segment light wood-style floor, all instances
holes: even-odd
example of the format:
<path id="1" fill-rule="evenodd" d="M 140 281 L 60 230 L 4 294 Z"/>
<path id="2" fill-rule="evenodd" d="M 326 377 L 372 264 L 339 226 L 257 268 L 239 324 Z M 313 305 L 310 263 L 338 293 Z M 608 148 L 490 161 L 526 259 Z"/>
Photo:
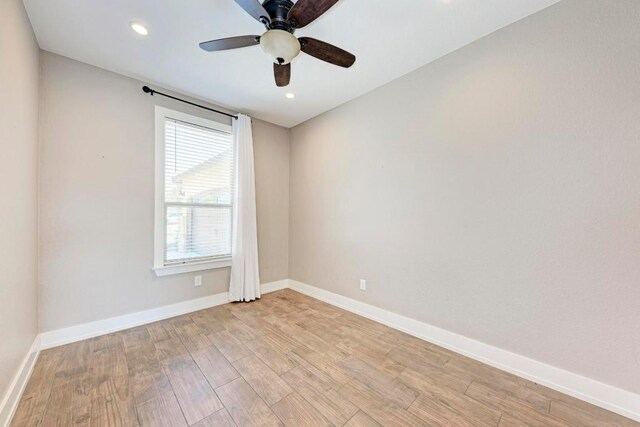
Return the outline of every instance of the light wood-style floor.
<path id="1" fill-rule="evenodd" d="M 40 356 L 13 421 L 12 426 L 246 426 L 472 426 L 627 426 L 639 424 L 518 377 L 508 374 L 374 322 L 289 290 L 267 294 L 259 301 L 247 304 L 229 304 L 44 351 Z"/>

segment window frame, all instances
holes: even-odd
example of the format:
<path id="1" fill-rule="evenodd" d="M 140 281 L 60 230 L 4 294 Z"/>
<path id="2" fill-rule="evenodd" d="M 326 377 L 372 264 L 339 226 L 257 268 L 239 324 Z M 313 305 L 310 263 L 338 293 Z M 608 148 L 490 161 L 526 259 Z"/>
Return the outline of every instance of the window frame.
<path id="1" fill-rule="evenodd" d="M 158 106 L 155 106 L 155 198 L 154 221 L 154 263 L 153 270 L 157 276 L 164 276 L 227 267 L 231 266 L 231 256 L 218 258 L 210 260 L 198 260 L 189 262 L 165 264 L 166 224 L 165 177 L 165 119 L 171 119 L 231 134 L 233 130 L 232 126 L 185 113 Z M 232 201 L 231 208 L 232 216 L 234 207 Z M 235 153 L 235 140 L 233 149 Z"/>

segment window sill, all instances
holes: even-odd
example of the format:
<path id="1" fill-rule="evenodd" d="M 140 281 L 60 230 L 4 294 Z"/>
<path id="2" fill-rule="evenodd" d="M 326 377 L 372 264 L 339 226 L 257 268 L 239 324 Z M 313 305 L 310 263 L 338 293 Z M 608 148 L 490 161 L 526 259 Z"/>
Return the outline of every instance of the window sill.
<path id="1" fill-rule="evenodd" d="M 197 262 L 186 264 L 153 267 L 153 270 L 158 277 L 186 273 L 220 268 L 229 267 L 231 266 L 231 258 L 212 261 Z"/>

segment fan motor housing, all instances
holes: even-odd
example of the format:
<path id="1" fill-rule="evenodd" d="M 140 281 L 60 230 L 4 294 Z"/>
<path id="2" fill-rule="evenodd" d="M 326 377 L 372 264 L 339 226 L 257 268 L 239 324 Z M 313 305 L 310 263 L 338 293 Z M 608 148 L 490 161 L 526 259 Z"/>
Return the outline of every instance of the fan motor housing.
<path id="1" fill-rule="evenodd" d="M 290 10 L 294 4 L 291 0 L 266 0 L 263 4 L 264 9 L 269 13 L 271 21 L 268 28 L 275 29 L 280 29 L 291 32 L 294 30 L 287 22 L 287 17 Z"/>

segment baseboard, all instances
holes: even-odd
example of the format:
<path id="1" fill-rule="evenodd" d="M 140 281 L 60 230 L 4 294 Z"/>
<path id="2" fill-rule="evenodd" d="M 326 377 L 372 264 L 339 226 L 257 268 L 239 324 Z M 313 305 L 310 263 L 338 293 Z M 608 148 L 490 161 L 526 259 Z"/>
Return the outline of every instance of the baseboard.
<path id="1" fill-rule="evenodd" d="M 262 284 L 261 287 L 261 292 L 264 293 L 268 293 L 284 289 L 287 289 L 289 286 L 289 280 L 287 279 L 282 279 L 284 280 L 275 281 L 267 283 Z"/>
<path id="2" fill-rule="evenodd" d="M 640 422 L 640 395 L 629 392 L 531 359 L 451 332 L 350 298 L 290 279 L 288 284 L 291 289 L 391 327 L 500 369 L 619 414 Z"/>
<path id="3" fill-rule="evenodd" d="M 60 329 L 41 333 L 41 349 L 46 349 L 130 328 L 165 319 L 212 307 L 224 304 L 229 302 L 227 292 L 224 292 L 208 296 L 134 313 L 124 315 Z M 288 288 L 288 279 L 261 284 L 261 293 L 267 293 Z"/>
<path id="4" fill-rule="evenodd" d="M 0 403 L 0 427 L 8 427 L 13 416 L 16 410 L 21 397 L 27 384 L 38 357 L 40 349 L 40 336 L 37 335 L 28 352 L 25 356 L 13 379 L 5 395 Z"/>

